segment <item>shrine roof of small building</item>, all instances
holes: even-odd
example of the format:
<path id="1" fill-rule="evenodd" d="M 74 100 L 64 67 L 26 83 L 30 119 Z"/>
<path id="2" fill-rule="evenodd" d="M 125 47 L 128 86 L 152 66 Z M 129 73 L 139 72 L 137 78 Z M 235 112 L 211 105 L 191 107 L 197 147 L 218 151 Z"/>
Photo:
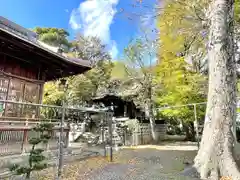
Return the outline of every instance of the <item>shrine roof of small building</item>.
<path id="1" fill-rule="evenodd" d="M 0 53 L 13 56 L 20 60 L 22 58 L 21 64 L 27 63 L 36 66 L 42 66 L 46 74 L 45 81 L 49 81 L 64 77 L 83 73 L 91 69 L 91 65 L 90 61 L 81 59 L 68 57 L 66 54 L 57 52 L 59 50 L 44 43 L 39 41 L 36 33 L 18 25 L 12 22 L 1 16 L 0 17 Z"/>

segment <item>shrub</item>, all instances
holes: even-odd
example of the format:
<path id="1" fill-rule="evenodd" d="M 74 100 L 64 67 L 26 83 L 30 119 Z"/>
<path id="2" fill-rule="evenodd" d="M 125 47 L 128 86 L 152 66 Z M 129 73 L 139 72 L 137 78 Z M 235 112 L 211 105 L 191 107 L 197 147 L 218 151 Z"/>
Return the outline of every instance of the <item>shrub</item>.
<path id="1" fill-rule="evenodd" d="M 40 134 L 40 136 L 36 138 L 37 137 L 31 138 L 29 140 L 29 144 L 33 145 L 32 146 L 29 154 L 28 161 L 28 165 L 24 166 L 25 165 L 15 164 L 11 165 L 11 167 L 9 167 L 10 171 L 14 172 L 17 175 L 25 175 L 26 179 L 30 179 L 31 172 L 34 171 L 39 171 L 44 169 L 48 166 L 46 162 L 45 163 L 46 157 L 43 155 L 44 149 L 38 148 L 36 148 L 37 145 L 41 143 L 46 145 L 51 137 L 50 133 L 52 130 L 53 129 L 53 125 L 49 123 L 42 123 L 40 124 L 39 124 L 31 130 L 41 133 Z"/>

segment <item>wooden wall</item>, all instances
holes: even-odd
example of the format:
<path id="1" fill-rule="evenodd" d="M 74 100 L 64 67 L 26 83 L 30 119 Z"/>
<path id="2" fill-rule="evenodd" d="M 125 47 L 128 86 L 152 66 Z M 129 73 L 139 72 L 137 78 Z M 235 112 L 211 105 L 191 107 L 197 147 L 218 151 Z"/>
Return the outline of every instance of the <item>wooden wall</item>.
<path id="1" fill-rule="evenodd" d="M 1 80 L 0 87 L 0 97 L 2 100 L 21 101 L 32 103 L 41 103 L 42 99 L 42 92 L 44 81 L 41 81 L 42 77 L 41 76 L 40 69 L 31 67 L 31 64 L 25 62 L 8 56 L 0 55 L 0 82 Z"/>
<path id="2" fill-rule="evenodd" d="M 30 79 L 37 80 L 42 80 L 42 78 L 40 75 L 39 68 L 32 68 L 34 67 L 30 64 L 16 59 L 11 57 L 7 56 L 0 55 L 0 71 L 4 71 L 3 72 L 12 74 L 18 76 Z"/>

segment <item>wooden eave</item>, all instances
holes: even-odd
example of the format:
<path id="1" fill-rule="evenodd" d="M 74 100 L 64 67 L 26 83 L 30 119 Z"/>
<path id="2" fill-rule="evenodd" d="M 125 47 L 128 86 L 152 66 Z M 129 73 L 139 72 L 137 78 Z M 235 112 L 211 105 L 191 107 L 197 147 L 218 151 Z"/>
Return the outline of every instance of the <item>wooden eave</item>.
<path id="1" fill-rule="evenodd" d="M 14 57 L 20 61 L 18 62 L 22 65 L 25 63 L 31 64 L 33 67 L 37 67 L 41 69 L 41 70 L 44 75 L 44 81 L 49 81 L 64 77 L 83 73 L 91 69 L 90 61 L 84 60 L 65 57 L 46 48 L 41 46 L 35 42 L 31 41 L 6 30 L 0 27 L 0 54 L 8 55 Z"/>

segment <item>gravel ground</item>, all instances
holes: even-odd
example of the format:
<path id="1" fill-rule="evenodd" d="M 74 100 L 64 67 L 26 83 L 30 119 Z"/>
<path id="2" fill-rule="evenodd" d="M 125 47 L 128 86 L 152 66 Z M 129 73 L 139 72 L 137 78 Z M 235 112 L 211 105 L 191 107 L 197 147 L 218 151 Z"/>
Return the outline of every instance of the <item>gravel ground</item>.
<path id="1" fill-rule="evenodd" d="M 65 165 L 63 172 L 63 180 L 126 180 L 124 179 L 133 180 L 149 180 L 147 179 L 156 180 L 194 180 L 194 178 L 187 177 L 180 174 L 186 168 L 185 162 L 192 162 L 192 161 L 196 154 L 196 151 L 170 150 L 146 149 L 123 149 L 118 151 L 114 157 L 114 162 L 110 163 L 105 158 L 99 157 L 91 158 L 84 161 L 76 162 Z M 37 174 L 34 179 L 43 180 L 55 180 L 54 173 L 56 169 L 51 168 Z"/>
<path id="2" fill-rule="evenodd" d="M 165 180 L 190 179 L 192 178 L 185 177 L 180 175 L 180 172 L 184 170 L 185 167 L 184 162 L 192 161 L 194 157 L 196 152 L 190 151 L 162 151 L 151 149 L 141 149 L 137 150 L 124 150 L 120 153 L 119 153 L 115 163 L 107 165 L 103 168 L 95 170 L 84 178 L 87 180 L 123 180 L 127 179 L 132 180 L 145 180 L 149 179 L 154 180 Z M 124 162 L 125 158 L 129 162 Z"/>
<path id="3" fill-rule="evenodd" d="M 189 166 L 192 162 L 196 154 L 196 150 L 194 148 L 185 146 L 183 145 L 181 149 L 175 144 L 172 145 L 172 149 L 170 151 L 169 144 L 165 146 L 158 145 L 154 146 L 145 146 L 128 148 L 124 148 L 118 151 L 114 156 L 114 161 L 111 163 L 105 158 L 101 156 L 95 157 L 80 161 L 76 161 L 71 163 L 65 164 L 63 171 L 63 175 L 62 180 L 126 180 L 124 179 L 133 180 L 200 180 L 190 176 L 195 176 L 195 172 L 193 168 Z M 35 180 L 56 180 L 55 174 L 56 175 L 57 168 L 50 168 L 43 171 L 33 174 L 32 179 Z M 11 179 L 12 180 L 21 180 L 19 179 Z"/>

